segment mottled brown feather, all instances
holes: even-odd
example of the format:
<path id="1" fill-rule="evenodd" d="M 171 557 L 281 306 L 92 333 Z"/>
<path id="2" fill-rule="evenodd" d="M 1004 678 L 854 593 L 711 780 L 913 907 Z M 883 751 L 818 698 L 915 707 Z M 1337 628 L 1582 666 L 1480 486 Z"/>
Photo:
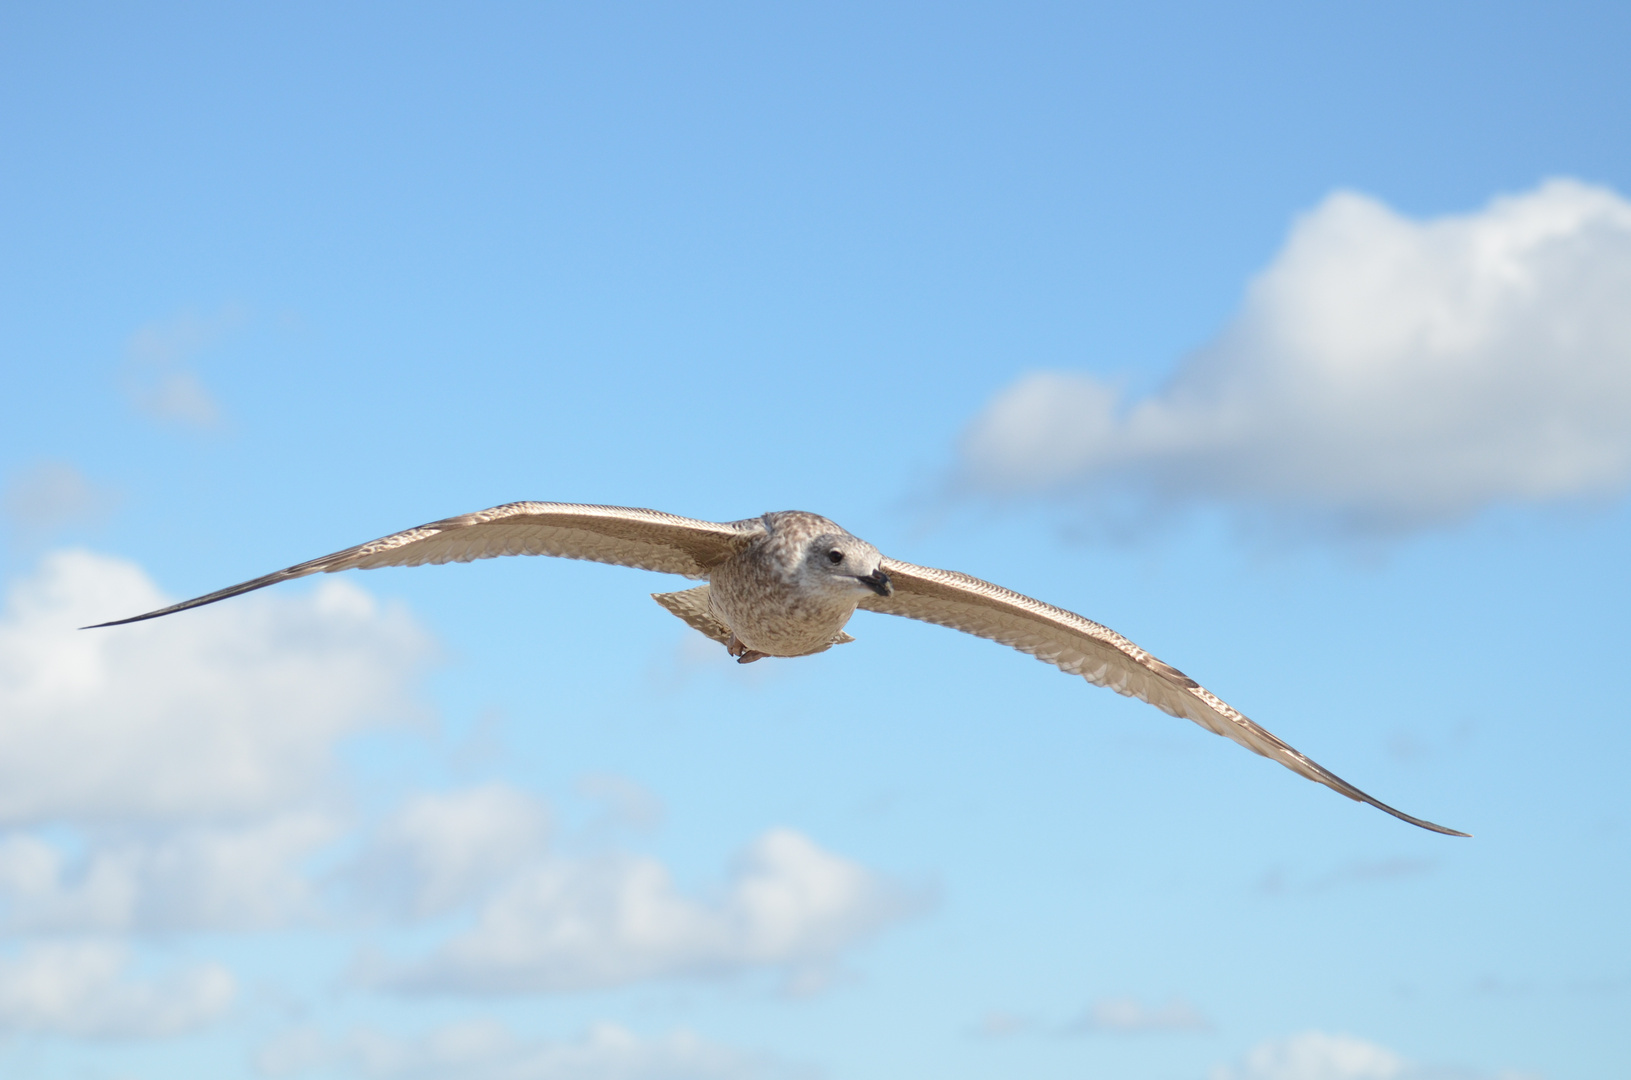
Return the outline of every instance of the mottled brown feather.
<path id="1" fill-rule="evenodd" d="M 98 626 L 113 626 L 150 619 L 209 604 L 295 578 L 352 569 L 439 564 L 510 555 L 547 555 L 608 563 L 699 578 L 765 532 L 759 518 L 720 524 L 639 508 L 532 502 L 518 502 L 428 523 L 148 613 Z"/>
<path id="2" fill-rule="evenodd" d="M 710 585 L 703 585 L 692 589 L 676 592 L 651 594 L 654 600 L 671 613 L 706 636 L 729 647 L 733 634 L 729 627 L 719 620 L 713 612 L 709 599 Z M 855 639 L 847 633 L 841 632 L 832 640 L 831 644 L 852 643 Z"/>

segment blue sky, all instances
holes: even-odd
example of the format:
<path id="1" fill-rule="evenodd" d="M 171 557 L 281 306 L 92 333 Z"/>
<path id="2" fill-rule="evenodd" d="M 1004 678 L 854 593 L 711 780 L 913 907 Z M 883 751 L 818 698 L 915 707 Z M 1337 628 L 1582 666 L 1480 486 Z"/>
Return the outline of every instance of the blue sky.
<path id="1" fill-rule="evenodd" d="M 1631 522 L 1631 95 L 1624 11 L 1609 5 L 1044 6 L 188 6 L 13 5 L 0 12 L 0 484 L 4 485 L 0 698 L 0 1073 L 21 1077 L 696 1078 L 1081 1077 L 1314 1080 L 1605 1076 L 1631 1057 L 1631 878 L 1624 664 Z M 432 519 L 518 499 L 634 504 L 723 521 L 791 507 L 824 513 L 897 558 L 979 574 L 1120 630 L 1367 792 L 1476 838 L 1435 837 L 1336 796 L 1199 729 L 973 638 L 862 613 L 843 650 L 742 668 L 647 599 L 676 578 L 529 558 L 300 582 L 141 627 L 73 632 Z"/>

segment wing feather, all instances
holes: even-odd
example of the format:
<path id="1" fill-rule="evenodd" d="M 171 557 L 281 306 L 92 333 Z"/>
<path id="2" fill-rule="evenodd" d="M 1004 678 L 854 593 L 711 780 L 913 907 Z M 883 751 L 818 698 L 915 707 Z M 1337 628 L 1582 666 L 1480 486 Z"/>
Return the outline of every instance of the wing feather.
<path id="1" fill-rule="evenodd" d="M 1424 829 L 1455 836 L 1469 835 L 1406 814 L 1377 800 L 1316 763 L 1212 694 L 1178 669 L 1164 663 L 1116 632 L 1081 616 L 965 574 L 885 559 L 882 566 L 895 587 L 891 597 L 867 597 L 860 606 L 864 609 L 934 623 L 1008 645 L 1097 685 L 1143 701 L 1177 717 L 1188 719 L 1255 752 L 1276 761 L 1304 777 Z"/>
<path id="2" fill-rule="evenodd" d="M 699 578 L 763 532 L 759 518 L 727 523 L 708 522 L 641 508 L 530 502 L 519 502 L 428 523 L 158 610 L 97 626 L 113 626 L 150 619 L 212 603 L 309 574 L 384 567 L 432 565 L 511 555 L 546 555 L 602 562 Z"/>
<path id="3" fill-rule="evenodd" d="M 709 602 L 709 585 L 703 585 L 685 591 L 657 594 L 652 594 L 654 600 L 693 628 L 721 644 L 729 646 L 732 636 L 732 631 L 713 614 Z"/>

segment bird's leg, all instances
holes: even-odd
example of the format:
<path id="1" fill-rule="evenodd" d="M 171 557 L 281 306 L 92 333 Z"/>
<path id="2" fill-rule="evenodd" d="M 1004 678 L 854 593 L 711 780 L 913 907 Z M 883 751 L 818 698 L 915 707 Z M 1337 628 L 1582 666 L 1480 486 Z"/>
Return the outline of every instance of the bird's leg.
<path id="1" fill-rule="evenodd" d="M 727 645 L 727 649 L 730 655 L 737 658 L 738 664 L 747 664 L 766 657 L 768 654 L 750 649 L 736 637 L 733 632 Z"/>

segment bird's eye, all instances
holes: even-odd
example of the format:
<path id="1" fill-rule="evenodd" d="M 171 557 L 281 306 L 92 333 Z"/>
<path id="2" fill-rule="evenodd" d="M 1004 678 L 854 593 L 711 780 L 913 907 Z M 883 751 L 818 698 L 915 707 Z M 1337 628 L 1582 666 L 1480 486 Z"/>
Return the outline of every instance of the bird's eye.
<path id="1" fill-rule="evenodd" d="M 835 549 L 828 552 L 828 558 L 831 563 L 836 565 L 843 561 L 844 557 L 842 552 Z"/>

